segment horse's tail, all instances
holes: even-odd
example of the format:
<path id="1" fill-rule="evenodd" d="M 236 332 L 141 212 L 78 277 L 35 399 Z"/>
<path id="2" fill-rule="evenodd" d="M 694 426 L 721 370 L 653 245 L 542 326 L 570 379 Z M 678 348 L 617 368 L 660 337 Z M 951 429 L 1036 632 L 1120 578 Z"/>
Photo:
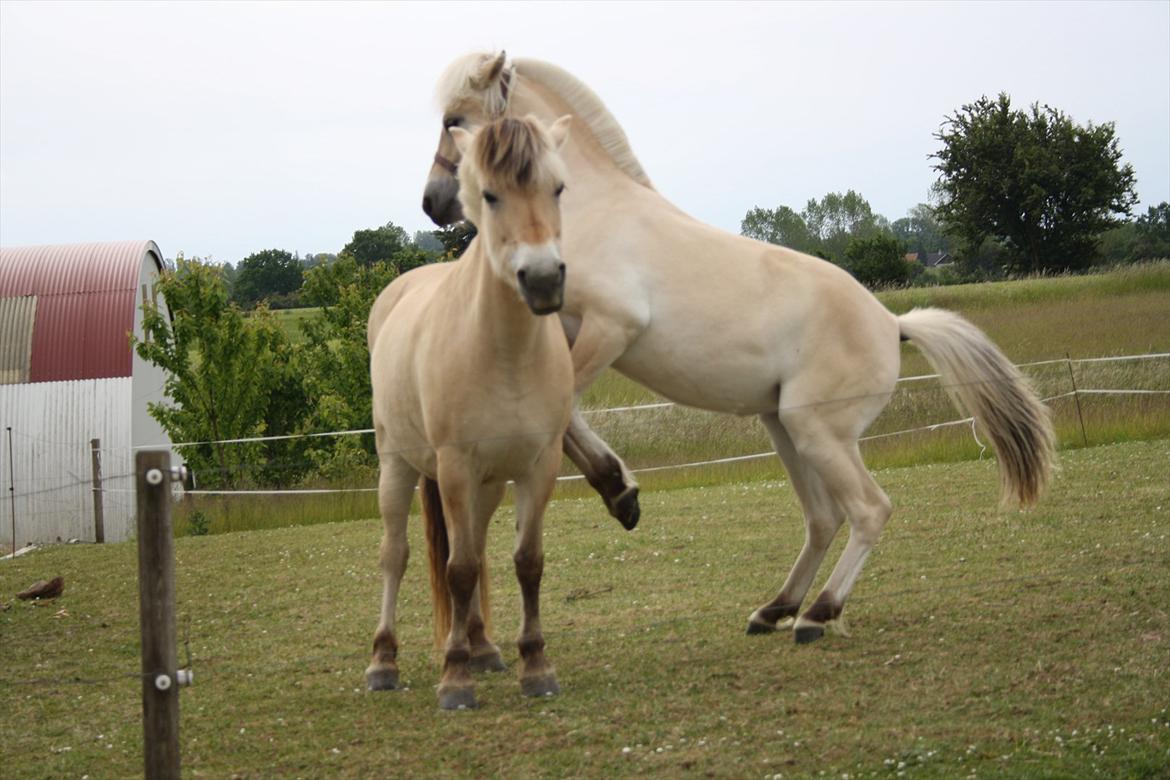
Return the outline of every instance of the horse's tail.
<path id="1" fill-rule="evenodd" d="M 434 640 L 436 648 L 442 649 L 450 631 L 452 622 L 451 596 L 447 578 L 447 565 L 450 554 L 450 547 L 439 487 L 435 480 L 423 476 L 419 486 L 425 532 L 428 548 L 428 554 L 433 616 Z M 485 633 L 490 633 L 490 600 L 487 561 L 482 560 L 479 583 L 480 603 Z"/>
<path id="2" fill-rule="evenodd" d="M 913 310 L 898 317 L 902 337 L 914 342 L 939 374 L 943 385 L 956 403 L 974 417 L 990 438 L 998 456 L 1001 486 L 1001 499 L 1005 502 L 1014 497 L 1021 505 L 1033 504 L 1041 497 L 1047 487 L 1055 460 L 1054 435 L 1048 411 L 1023 375 L 981 330 L 957 314 L 939 309 L 925 308 Z"/>

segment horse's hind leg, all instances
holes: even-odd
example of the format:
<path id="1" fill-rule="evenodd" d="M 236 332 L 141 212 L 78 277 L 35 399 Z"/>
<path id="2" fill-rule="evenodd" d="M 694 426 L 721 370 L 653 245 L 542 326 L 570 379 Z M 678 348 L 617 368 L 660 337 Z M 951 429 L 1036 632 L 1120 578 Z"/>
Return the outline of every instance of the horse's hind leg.
<path id="1" fill-rule="evenodd" d="M 470 644 L 470 654 L 469 667 L 472 672 L 495 672 L 508 670 L 499 648 L 488 636 L 489 601 L 490 593 L 486 579 L 487 566 L 486 551 L 486 532 L 481 537 L 480 559 L 482 563 L 481 575 L 471 599 L 468 623 L 468 636 Z M 481 486 L 476 499 L 475 514 L 477 526 L 486 528 L 506 489 L 502 482 Z"/>
<path id="2" fill-rule="evenodd" d="M 399 687 L 399 672 L 396 660 L 398 647 L 395 632 L 395 622 L 397 595 L 408 559 L 407 521 L 415 484 L 418 478 L 417 472 L 397 456 L 387 455 L 382 457 L 379 480 L 379 505 L 384 527 L 380 550 L 380 562 L 383 573 L 383 591 L 381 615 L 373 643 L 373 657 L 365 673 L 368 689 L 373 690 L 393 690 Z"/>
<path id="3" fill-rule="evenodd" d="M 823 635 L 826 624 L 840 616 L 846 599 L 892 511 L 890 500 L 873 479 L 862 461 L 856 439 L 852 434 L 843 435 L 817 412 L 799 408 L 786 415 L 782 410 L 780 418 L 803 462 L 819 476 L 832 500 L 843 510 L 850 523 L 850 532 L 846 546 L 823 589 L 814 602 L 795 622 L 795 638 L 798 643 L 811 642 Z"/>
<path id="4" fill-rule="evenodd" d="M 778 621 L 797 616 L 801 604 L 834 537 L 844 519 L 844 514 L 830 496 L 819 476 L 804 463 L 776 414 L 768 414 L 760 416 L 783 462 L 802 506 L 806 528 L 806 538 L 798 557 L 779 593 L 773 600 L 755 610 L 749 619 L 747 634 L 761 634 L 775 631 Z"/>
<path id="5" fill-rule="evenodd" d="M 543 516 L 554 486 L 560 455 L 559 449 L 546 451 L 526 479 L 516 481 L 517 534 L 514 555 L 514 562 L 523 600 L 523 617 L 518 637 L 518 645 L 521 658 L 520 683 L 524 696 L 552 696 L 560 691 L 552 666 L 546 661 L 544 653 L 545 644 L 540 624 L 539 597 L 544 561 L 542 542 Z"/>

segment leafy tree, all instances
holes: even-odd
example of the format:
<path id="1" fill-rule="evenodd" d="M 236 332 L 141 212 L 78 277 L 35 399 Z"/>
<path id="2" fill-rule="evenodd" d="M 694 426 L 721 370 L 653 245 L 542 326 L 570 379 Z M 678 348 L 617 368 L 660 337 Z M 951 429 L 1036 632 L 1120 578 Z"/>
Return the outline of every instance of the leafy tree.
<path id="1" fill-rule="evenodd" d="M 907 216 L 894 221 L 891 226 L 892 235 L 905 244 L 908 252 L 917 252 L 922 259 L 930 252 L 951 252 L 951 241 L 945 234 L 936 216 L 934 208 L 927 204 L 918 204 L 909 210 Z"/>
<path id="2" fill-rule="evenodd" d="M 446 250 L 446 248 L 433 232 L 425 231 L 416 231 L 412 242 L 415 247 L 437 256 L 442 255 Z"/>
<path id="3" fill-rule="evenodd" d="M 172 316 L 168 318 L 155 303 L 144 303 L 144 338 L 132 340 L 139 357 L 166 370 L 165 392 L 171 402 L 151 403 L 147 409 L 175 442 L 211 441 L 288 433 L 295 429 L 302 404 L 297 376 L 290 368 L 292 352 L 284 334 L 264 306 L 248 316 L 230 301 L 220 267 L 178 256 L 175 271 L 162 274 L 158 284 Z M 263 464 L 274 452 L 260 443 L 229 444 L 217 443 L 184 448 L 182 453 L 203 484 L 236 486 L 245 480 L 248 464 Z"/>
<path id="4" fill-rule="evenodd" d="M 321 316 L 306 322 L 304 329 L 306 340 L 298 359 L 309 400 L 308 429 L 316 431 L 347 430 L 372 427 L 370 369 L 367 342 L 367 321 L 374 298 L 399 274 L 395 264 L 383 261 L 367 267 L 343 253 L 334 264 L 314 267 L 306 275 L 304 298 L 312 304 L 321 306 Z M 315 440 L 309 455 L 326 475 L 355 474 L 354 469 L 363 462 L 369 465 L 374 450 L 372 436 L 363 436 L 360 441 L 352 437 Z"/>
<path id="5" fill-rule="evenodd" d="M 383 226 L 372 229 L 355 231 L 351 240 L 342 250 L 342 254 L 347 254 L 355 259 L 360 266 L 369 267 L 378 262 L 388 262 L 399 252 L 411 245 L 411 240 L 404 229 L 389 222 Z"/>
<path id="6" fill-rule="evenodd" d="M 303 270 L 300 261 L 286 250 L 270 249 L 255 253 L 242 260 L 236 270 L 236 276 L 233 291 L 234 299 L 245 305 L 251 305 L 261 300 L 289 296 L 297 291 L 302 283 Z"/>
<path id="7" fill-rule="evenodd" d="M 874 213 L 868 201 L 852 189 L 844 193 L 828 193 L 820 200 L 810 199 L 801 215 L 818 248 L 834 262 L 843 264 L 846 247 L 852 239 L 869 237 L 889 227 L 885 219 Z"/>
<path id="8" fill-rule="evenodd" d="M 845 268 L 856 278 L 868 287 L 898 286 L 905 285 L 912 277 L 915 266 L 905 260 L 905 245 L 891 235 L 883 233 L 878 233 L 868 237 L 851 239 L 845 251 Z"/>
<path id="9" fill-rule="evenodd" d="M 1009 269 L 1018 272 L 1076 269 L 1089 265 L 1095 253 L 1097 236 L 1120 221 L 1114 215 L 1128 215 L 1136 201 L 1133 167 L 1123 164 L 1113 124 L 1079 126 L 1057 109 L 1033 103 L 1028 111 L 1013 110 L 1008 95 L 1002 92 L 995 101 L 984 96 L 947 117 L 935 137 L 944 145 L 935 156 L 942 198 L 937 211 L 942 224 L 973 252 L 990 236 L 1005 245 Z"/>
<path id="10" fill-rule="evenodd" d="M 1134 251 L 1134 259 L 1145 259 L 1170 257 L 1170 203 L 1164 201 L 1156 206 L 1149 207 L 1146 214 L 1138 217 L 1134 223 L 1137 239 Z"/>
<path id="11" fill-rule="evenodd" d="M 756 207 L 748 211 L 741 223 L 741 235 L 758 240 L 787 247 L 802 252 L 812 252 L 816 247 L 816 242 L 802 216 L 786 206 L 780 206 L 775 209 L 767 209 Z"/>
<path id="12" fill-rule="evenodd" d="M 457 259 L 467 248 L 477 233 L 475 226 L 471 223 L 464 221 L 433 231 L 434 236 L 443 244 L 445 251 L 442 259 L 447 260 Z"/>

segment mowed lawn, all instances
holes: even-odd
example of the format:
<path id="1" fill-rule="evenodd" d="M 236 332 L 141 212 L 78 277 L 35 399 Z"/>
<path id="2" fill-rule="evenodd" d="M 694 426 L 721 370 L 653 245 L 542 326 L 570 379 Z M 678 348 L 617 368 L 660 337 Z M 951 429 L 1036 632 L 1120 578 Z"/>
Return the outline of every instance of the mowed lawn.
<path id="1" fill-rule="evenodd" d="M 479 711 L 438 712 L 421 530 L 412 519 L 413 550 L 399 613 L 405 692 L 366 693 L 362 676 L 380 601 L 376 520 L 177 539 L 180 640 L 187 635 L 197 684 L 181 693 L 181 739 L 185 776 L 214 778 L 527 777 L 869 777 L 957 778 L 1166 777 L 1170 758 L 1170 439 L 1066 450 L 1050 497 L 1028 513 L 997 510 L 995 463 L 990 459 L 878 471 L 897 508 L 846 609 L 849 636 L 833 633 L 813 645 L 794 646 L 790 634 L 744 636 L 747 615 L 776 591 L 803 538 L 799 510 L 778 468 L 770 480 L 644 493 L 642 525 L 624 533 L 593 498 L 557 500 L 547 516 L 544 627 L 564 693 L 555 699 L 523 700 L 512 672 L 481 679 Z M 0 729 L 4 744 L 0 774 L 7 778 L 140 777 L 140 704 L 139 669 L 134 545 L 51 547 L 0 565 Z M 519 599 L 510 564 L 511 517 L 500 515 L 490 540 L 497 637 L 513 665 Z M 64 596 L 45 605 L 14 601 L 12 593 L 55 574 L 67 578 Z"/>

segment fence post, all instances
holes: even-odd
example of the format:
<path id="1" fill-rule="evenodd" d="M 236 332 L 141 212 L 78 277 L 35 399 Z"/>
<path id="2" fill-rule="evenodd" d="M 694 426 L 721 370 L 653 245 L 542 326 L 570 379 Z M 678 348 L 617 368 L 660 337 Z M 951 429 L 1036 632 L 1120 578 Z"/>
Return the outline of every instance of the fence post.
<path id="1" fill-rule="evenodd" d="M 14 557 L 17 550 L 16 525 L 16 512 L 14 486 L 14 468 L 12 438 L 12 426 L 7 426 L 8 459 L 9 475 L 9 491 L 11 516 L 12 552 Z"/>
<path id="2" fill-rule="evenodd" d="M 179 688 L 177 670 L 174 569 L 170 507 L 171 483 L 170 454 L 166 451 L 140 451 L 136 457 L 137 526 L 139 562 L 139 583 L 143 685 L 144 763 L 146 780 L 178 779 L 180 775 L 179 730 Z"/>
<path id="3" fill-rule="evenodd" d="M 1082 434 L 1083 446 L 1088 447 L 1087 436 L 1079 396 L 1079 392 L 1077 387 L 1070 354 L 1066 351 L 1066 362 L 1073 390 L 1073 394 L 1079 422 Z"/>
<path id="4" fill-rule="evenodd" d="M 94 510 L 94 526 L 96 543 L 104 543 L 104 523 L 103 494 L 101 481 L 100 438 L 93 438 L 91 442 L 91 460 Z"/>

